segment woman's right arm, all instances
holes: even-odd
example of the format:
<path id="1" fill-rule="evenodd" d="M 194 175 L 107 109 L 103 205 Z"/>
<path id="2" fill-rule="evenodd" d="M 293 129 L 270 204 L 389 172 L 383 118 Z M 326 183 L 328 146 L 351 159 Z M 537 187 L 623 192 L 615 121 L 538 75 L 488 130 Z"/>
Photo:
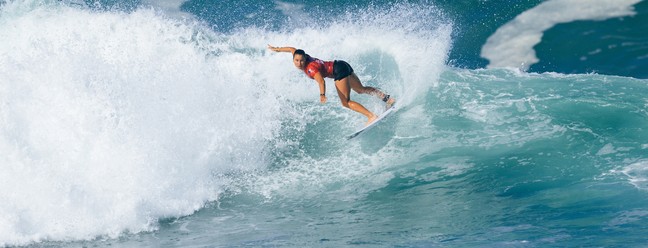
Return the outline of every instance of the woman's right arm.
<path id="1" fill-rule="evenodd" d="M 276 52 L 290 52 L 291 54 L 295 54 L 294 53 L 297 49 L 293 47 L 276 47 L 269 45 L 268 44 L 268 49 L 273 51 Z"/>

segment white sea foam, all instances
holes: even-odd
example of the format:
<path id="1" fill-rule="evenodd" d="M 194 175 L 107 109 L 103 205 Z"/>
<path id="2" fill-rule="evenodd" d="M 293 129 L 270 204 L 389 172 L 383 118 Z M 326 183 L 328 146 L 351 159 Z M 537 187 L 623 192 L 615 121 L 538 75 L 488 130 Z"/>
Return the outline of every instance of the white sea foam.
<path id="1" fill-rule="evenodd" d="M 558 24 L 582 20 L 602 20 L 617 17 L 627 16 L 636 14 L 632 6 L 642 0 L 617 0 L 613 1 L 605 0 L 552 0 L 541 3 L 537 6 L 522 13 L 509 22 L 497 29 L 495 33 L 490 36 L 482 47 L 481 56 L 489 60 L 488 68 L 503 67 L 511 67 L 526 70 L 532 65 L 539 61 L 533 47 L 540 42 L 545 31 Z"/>

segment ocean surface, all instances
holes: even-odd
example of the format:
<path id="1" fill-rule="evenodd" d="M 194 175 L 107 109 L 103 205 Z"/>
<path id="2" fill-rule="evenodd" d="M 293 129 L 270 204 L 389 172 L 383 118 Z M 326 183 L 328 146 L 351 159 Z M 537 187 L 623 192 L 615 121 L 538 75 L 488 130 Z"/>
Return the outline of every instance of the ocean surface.
<path id="1" fill-rule="evenodd" d="M 365 1 L 313 0 L 309 1 L 103 0 L 0 0 L 0 247 L 554 247 L 648 247 L 648 1 L 635 0 L 403 1 Z M 320 105 L 317 85 L 292 66 L 290 54 L 269 52 L 266 45 L 303 47 L 307 53 L 325 60 L 342 59 L 348 61 L 365 84 L 381 88 L 397 99 L 397 110 L 374 129 L 348 142 L 343 138 L 364 124 L 364 117 L 340 106 L 331 80 L 327 80 L 328 103 Z M 385 107 L 377 98 L 353 93 L 351 97 L 377 113 Z"/>

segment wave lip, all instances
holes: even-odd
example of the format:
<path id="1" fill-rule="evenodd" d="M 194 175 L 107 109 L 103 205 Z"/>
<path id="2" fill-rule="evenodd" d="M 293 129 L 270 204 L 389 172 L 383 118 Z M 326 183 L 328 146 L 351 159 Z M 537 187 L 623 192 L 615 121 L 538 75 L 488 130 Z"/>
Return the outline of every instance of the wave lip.
<path id="1" fill-rule="evenodd" d="M 532 65 L 539 61 L 533 48 L 536 44 L 540 43 L 544 32 L 558 24 L 582 20 L 603 20 L 616 17 L 629 16 L 636 14 L 632 6 L 642 0 L 619 0 L 615 1 L 599 0 L 551 0 L 542 3 L 535 7 L 522 13 L 509 22 L 497 29 L 495 33 L 490 36 L 482 47 L 481 56 L 489 60 L 488 68 L 507 67 L 517 68 L 526 71 Z"/>

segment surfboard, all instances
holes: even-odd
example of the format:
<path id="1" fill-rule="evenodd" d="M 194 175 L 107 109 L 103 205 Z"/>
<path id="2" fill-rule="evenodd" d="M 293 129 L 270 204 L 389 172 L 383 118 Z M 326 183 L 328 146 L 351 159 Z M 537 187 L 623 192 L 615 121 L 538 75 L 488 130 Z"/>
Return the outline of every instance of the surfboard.
<path id="1" fill-rule="evenodd" d="M 349 140 L 356 137 L 365 132 L 369 130 L 375 126 L 382 120 L 390 114 L 395 110 L 395 106 L 393 104 L 392 106 L 381 114 L 379 116 L 376 120 L 353 133 L 353 134 L 346 136 L 346 139 Z"/>

